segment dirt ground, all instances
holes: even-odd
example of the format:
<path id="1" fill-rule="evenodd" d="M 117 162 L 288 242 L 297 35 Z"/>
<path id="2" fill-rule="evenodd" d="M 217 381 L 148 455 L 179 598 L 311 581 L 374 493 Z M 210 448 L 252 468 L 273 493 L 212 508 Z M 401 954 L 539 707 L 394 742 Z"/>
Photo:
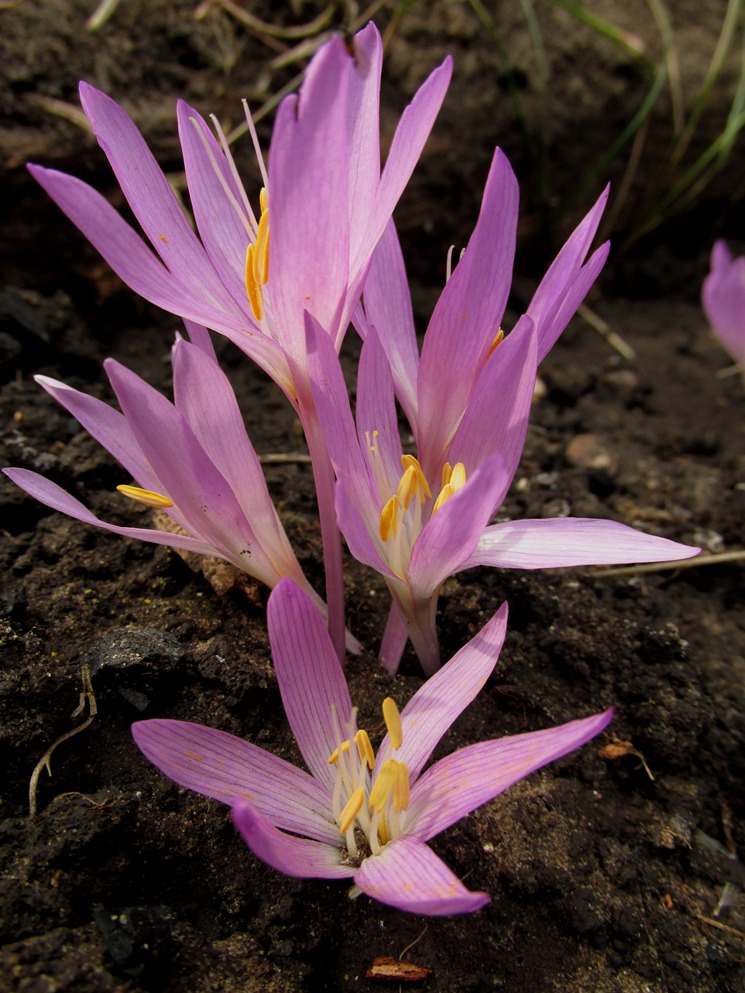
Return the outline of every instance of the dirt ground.
<path id="1" fill-rule="evenodd" d="M 493 902 L 476 916 L 426 920 L 348 896 L 344 884 L 287 879 L 256 860 L 235 834 L 225 807 L 181 790 L 157 773 L 133 746 L 128 726 L 143 715 L 196 720 L 242 736 L 294 761 L 298 756 L 283 716 L 266 638 L 264 589 L 234 590 L 220 596 L 175 553 L 82 526 L 33 502 L 3 478 L 0 488 L 0 740 L 3 770 L 0 816 L 0 989 L 28 993 L 372 991 L 381 984 L 365 975 L 377 956 L 398 956 L 432 971 L 417 987 L 436 993 L 493 990 L 515 993 L 724 993 L 745 990 L 745 828 L 745 624 L 742 615 L 743 564 L 722 562 L 682 571 L 609 576 L 591 569 L 537 573 L 471 571 L 449 582 L 441 599 L 440 630 L 445 657 L 457 651 L 507 598 L 511 624 L 497 672 L 441 745 L 440 754 L 476 740 L 545 727 L 614 706 L 617 717 L 603 738 L 527 779 L 435 840 L 434 848 L 471 888 L 489 891 Z M 0 249 L 0 463 L 43 470 L 109 520 L 147 525 L 148 514 L 115 494 L 123 472 L 30 378 L 44 372 L 109 400 L 100 361 L 112 354 L 166 391 L 175 321 L 134 299 L 25 174 L 26 159 L 74 171 L 120 202 L 97 146 L 70 117 L 79 77 L 99 83 L 133 112 L 165 168 L 179 172 L 174 110 L 179 95 L 235 125 L 243 95 L 258 107 L 300 69 L 269 64 L 288 44 L 250 33 L 215 11 L 195 21 L 193 3 L 126 0 L 97 35 L 84 31 L 93 0 L 27 0 L 0 13 L 0 143 L 5 201 Z M 587 322 L 576 319 L 540 369 L 545 395 L 536 403 L 521 468 L 502 513 L 510 517 L 606 516 L 702 547 L 708 554 L 745 548 L 745 392 L 741 378 L 716 375 L 729 361 L 706 327 L 697 298 L 713 237 L 737 232 L 743 209 L 728 206 L 742 176 L 742 153 L 694 209 L 625 254 L 614 253 L 589 305 L 636 353 L 625 359 Z M 619 53 L 551 4 L 539 4 L 555 101 L 543 132 L 544 156 L 532 160 L 514 115 L 502 58 L 466 3 L 423 3 L 381 10 L 380 26 L 392 25 L 385 72 L 383 126 L 388 135 L 415 86 L 447 50 L 457 57 L 453 90 L 398 215 L 421 328 L 440 289 L 448 244 L 463 244 L 474 221 L 491 149 L 503 143 L 520 176 L 525 196 L 512 314 L 525 305 L 553 246 L 621 165 L 579 195 L 588 168 L 633 114 L 644 88 Z M 363 725 L 376 725 L 383 696 L 405 701 L 422 682 L 410 653 L 392 684 L 374 661 L 388 606 L 383 583 L 352 559 L 347 562 L 348 618 L 365 651 L 348 666 Z M 253 442 L 261 454 L 304 452 L 299 426 L 276 389 L 226 344 L 220 354 L 235 384 Z M 321 590 L 320 543 L 309 466 L 294 460 L 265 466 L 270 488 L 310 581 Z M 530 116 L 540 111 L 529 32 L 517 6 L 493 3 Z M 38 783 L 36 817 L 28 817 L 29 779 L 44 751 L 88 716 L 79 712 L 82 665 L 89 666 L 98 711 L 87 728 L 60 744 Z M 613 238 L 624 240 L 666 139 L 662 119 Z M 714 37 L 722 5 L 680 4 L 679 39 Z M 648 7 L 599 3 L 593 8 L 643 33 Z M 308 22 L 321 8 L 300 4 L 283 12 L 283 24 Z M 630 742 L 634 751 L 613 760 L 598 753 L 611 742 Z M 705 127 L 712 135 L 727 112 L 717 101 Z M 547 162 L 545 197 L 531 164 Z M 276 21 L 269 5 L 255 4 L 252 13 Z M 336 10 L 333 24 L 350 23 L 351 12 Z M 705 57 L 691 49 L 692 74 Z"/>

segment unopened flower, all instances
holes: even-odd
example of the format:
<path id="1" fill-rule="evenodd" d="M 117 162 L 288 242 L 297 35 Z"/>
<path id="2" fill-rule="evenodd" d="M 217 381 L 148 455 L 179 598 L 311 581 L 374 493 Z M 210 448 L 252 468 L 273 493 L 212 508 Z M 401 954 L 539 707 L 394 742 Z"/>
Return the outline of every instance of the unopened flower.
<path id="1" fill-rule="evenodd" d="M 722 344 L 741 367 L 745 370 L 745 257 L 734 258 L 723 241 L 718 241 L 714 246 L 711 258 L 711 271 L 704 281 L 702 293 L 703 308 L 712 328 Z"/>
<path id="2" fill-rule="evenodd" d="M 174 404 L 116 360 L 107 360 L 104 365 L 123 412 L 49 377 L 39 376 L 36 381 L 63 406 L 123 465 L 137 485 L 123 484 L 117 488 L 126 497 L 163 511 L 174 523 L 174 531 L 120 526 L 102 521 L 74 497 L 46 477 L 21 467 L 2 470 L 19 486 L 46 505 L 82 521 L 128 536 L 226 560 L 271 588 L 283 577 L 289 577 L 311 592 L 270 498 L 260 463 L 248 437 L 232 387 L 214 360 L 199 347 L 179 338 L 173 349 Z"/>
<path id="3" fill-rule="evenodd" d="M 358 889 L 381 902 L 418 914 L 443 915 L 476 911 L 490 900 L 486 893 L 469 891 L 429 847 L 427 841 L 537 768 L 570 752 L 601 731 L 611 721 L 612 711 L 550 729 L 477 743 L 447 756 L 425 770 L 426 763 L 443 734 L 478 693 L 493 670 L 504 639 L 507 615 L 506 604 L 474 639 L 417 692 L 400 713 L 391 697 L 382 702 L 387 733 L 376 753 L 366 731 L 359 728 L 344 677 L 325 628 L 305 595 L 288 580 L 277 585 L 269 600 L 269 634 L 278 681 L 289 723 L 311 774 L 233 735 L 192 723 L 157 719 L 134 724 L 134 740 L 151 762 L 180 785 L 230 805 L 237 828 L 257 856 L 286 875 L 310 878 L 352 878 Z"/>
<path id="4" fill-rule="evenodd" d="M 528 520 L 491 525 L 517 470 L 527 430 L 537 366 L 566 325 L 597 275 L 608 251 L 605 245 L 584 262 L 602 212 L 604 195 L 570 237 L 540 285 L 525 315 L 505 338 L 500 328 L 511 281 L 517 221 L 517 183 L 505 156 L 496 151 L 478 221 L 468 245 L 441 293 L 419 354 L 403 260 L 392 223 L 378 246 L 355 320 L 365 340 L 359 366 L 355 425 L 338 359 L 311 318 L 307 318 L 317 408 L 337 477 L 337 518 L 353 555 L 382 573 L 394 600 L 381 651 L 381 661 L 395 672 L 408 635 L 427 674 L 440 665 L 435 620 L 439 590 L 448 576 L 476 565 L 529 569 L 685 559 L 699 550 L 645 534 L 618 523 L 591 519 Z M 394 393 L 411 424 L 417 456 L 402 452 Z"/>

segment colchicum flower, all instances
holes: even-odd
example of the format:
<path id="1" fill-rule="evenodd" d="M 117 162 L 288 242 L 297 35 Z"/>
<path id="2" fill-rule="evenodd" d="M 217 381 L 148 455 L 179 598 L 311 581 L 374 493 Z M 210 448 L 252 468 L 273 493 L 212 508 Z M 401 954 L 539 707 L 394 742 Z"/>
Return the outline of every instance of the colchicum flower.
<path id="1" fill-rule="evenodd" d="M 395 672 L 408 636 L 427 674 L 440 665 L 435 618 L 440 587 L 449 576 L 477 565 L 526 569 L 684 559 L 700 550 L 639 532 L 616 522 L 591 519 L 541 519 L 489 524 L 505 497 L 519 463 L 527 429 L 537 365 L 569 321 L 603 263 L 608 247 L 600 248 L 583 264 L 602 212 L 604 195 L 568 240 L 541 283 L 527 311 L 505 338 L 500 328 L 512 275 L 518 200 L 517 182 L 505 157 L 496 150 L 478 222 L 463 255 L 447 281 L 427 329 L 420 358 L 403 261 L 392 224 L 377 248 L 355 321 L 365 341 L 359 364 L 355 425 L 343 376 L 335 353 L 310 317 L 307 322 L 317 409 L 337 477 L 337 519 L 352 554 L 382 574 L 394 599 L 381 649 L 381 661 Z M 394 391 L 412 427 L 417 455 L 402 453 Z"/>
<path id="2" fill-rule="evenodd" d="M 702 301 L 704 310 L 712 328 L 722 344 L 742 368 L 745 375 L 745 257 L 734 258 L 723 241 L 718 241 L 713 248 L 711 259 L 711 271 L 704 281 L 702 293 Z"/>
<path id="3" fill-rule="evenodd" d="M 280 582 L 269 599 L 269 633 L 277 677 L 287 717 L 310 774 L 242 739 L 198 724 L 156 718 L 133 725 L 134 741 L 153 764 L 182 786 L 230 805 L 236 826 L 255 855 L 289 877 L 352 878 L 357 889 L 382 902 L 409 912 L 431 915 L 467 913 L 479 909 L 490 900 L 486 893 L 469 891 L 429 847 L 426 842 L 528 774 L 578 747 L 608 726 L 612 711 L 545 730 L 482 742 L 464 748 L 424 768 L 441 737 L 482 688 L 494 668 L 504 638 L 507 616 L 505 604 L 483 630 L 413 696 L 401 713 L 390 697 L 382 705 L 387 733 L 375 754 L 367 732 L 359 728 L 344 676 L 325 628 L 307 596 L 289 581 Z"/>
<path id="4" fill-rule="evenodd" d="M 253 207 L 219 126 L 217 140 L 203 118 L 182 100 L 178 106 L 179 133 L 196 233 L 139 131 L 120 105 L 85 82 L 79 87 L 83 110 L 153 251 L 98 192 L 74 177 L 32 164 L 29 171 L 131 288 L 148 300 L 187 320 L 196 331 L 206 328 L 226 335 L 275 380 L 293 403 L 304 428 L 313 465 L 323 537 L 330 629 L 341 654 L 344 628 L 341 550 L 333 509 L 333 474 L 318 426 L 306 366 L 304 312 L 312 314 L 338 350 L 359 297 L 373 251 L 412 172 L 446 92 L 452 70 L 449 58 L 428 77 L 402 116 L 381 172 L 379 109 L 382 45 L 378 30 L 370 23 L 348 44 L 337 36 L 314 55 L 299 93 L 286 97 L 277 109 L 267 169 L 247 111 L 264 187 Z"/>
<path id="5" fill-rule="evenodd" d="M 117 361 L 107 359 L 105 367 L 123 414 L 101 401 L 42 375 L 36 381 L 78 420 L 124 467 L 138 485 L 117 486 L 118 491 L 140 503 L 163 510 L 175 524 L 175 531 L 113 525 L 102 521 L 72 495 L 38 473 L 20 467 L 2 470 L 19 486 L 41 502 L 72 517 L 120 534 L 226 560 L 271 588 L 284 576 L 293 579 L 320 603 L 303 574 L 272 503 L 258 458 L 249 440 L 232 387 L 214 360 L 199 347 L 179 338 L 172 351 L 175 404 Z"/>

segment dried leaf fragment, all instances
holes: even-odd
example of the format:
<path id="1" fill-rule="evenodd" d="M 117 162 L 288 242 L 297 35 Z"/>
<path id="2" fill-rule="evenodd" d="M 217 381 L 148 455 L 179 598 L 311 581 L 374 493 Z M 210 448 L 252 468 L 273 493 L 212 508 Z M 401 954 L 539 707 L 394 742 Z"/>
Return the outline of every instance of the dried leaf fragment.
<path id="1" fill-rule="evenodd" d="M 400 960 L 389 956 L 375 957 L 366 974 L 366 978 L 375 979 L 383 981 L 410 982 L 417 982 L 425 979 L 431 974 L 432 970 L 405 960 Z"/>

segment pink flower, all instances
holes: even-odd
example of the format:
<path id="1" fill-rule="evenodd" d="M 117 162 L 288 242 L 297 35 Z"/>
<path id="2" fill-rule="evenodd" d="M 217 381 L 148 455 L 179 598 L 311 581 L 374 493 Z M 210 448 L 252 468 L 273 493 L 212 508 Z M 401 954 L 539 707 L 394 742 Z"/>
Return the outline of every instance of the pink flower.
<path id="1" fill-rule="evenodd" d="M 721 343 L 738 363 L 745 369 L 745 257 L 734 258 L 723 241 L 718 241 L 713 248 L 711 259 L 711 271 L 704 281 L 702 293 L 703 308 L 714 331 Z"/>
<path id="2" fill-rule="evenodd" d="M 469 891 L 428 846 L 429 840 L 536 769 L 564 755 L 599 733 L 612 719 L 612 710 L 550 729 L 482 742 L 466 747 L 424 768 L 441 737 L 483 686 L 495 666 L 506 629 L 507 609 L 505 604 L 483 630 L 415 694 L 400 714 L 391 697 L 382 702 L 387 732 L 375 755 L 367 732 L 359 728 L 344 676 L 319 615 L 306 596 L 288 580 L 277 585 L 269 600 L 269 632 L 278 682 L 288 720 L 310 774 L 238 737 L 193 723 L 153 719 L 133 725 L 134 740 L 150 761 L 180 785 L 230 805 L 236 826 L 257 857 L 289 876 L 312 878 L 349 878 L 367 895 L 400 909 L 429 916 L 475 912 L 490 900 L 486 893 Z"/>

